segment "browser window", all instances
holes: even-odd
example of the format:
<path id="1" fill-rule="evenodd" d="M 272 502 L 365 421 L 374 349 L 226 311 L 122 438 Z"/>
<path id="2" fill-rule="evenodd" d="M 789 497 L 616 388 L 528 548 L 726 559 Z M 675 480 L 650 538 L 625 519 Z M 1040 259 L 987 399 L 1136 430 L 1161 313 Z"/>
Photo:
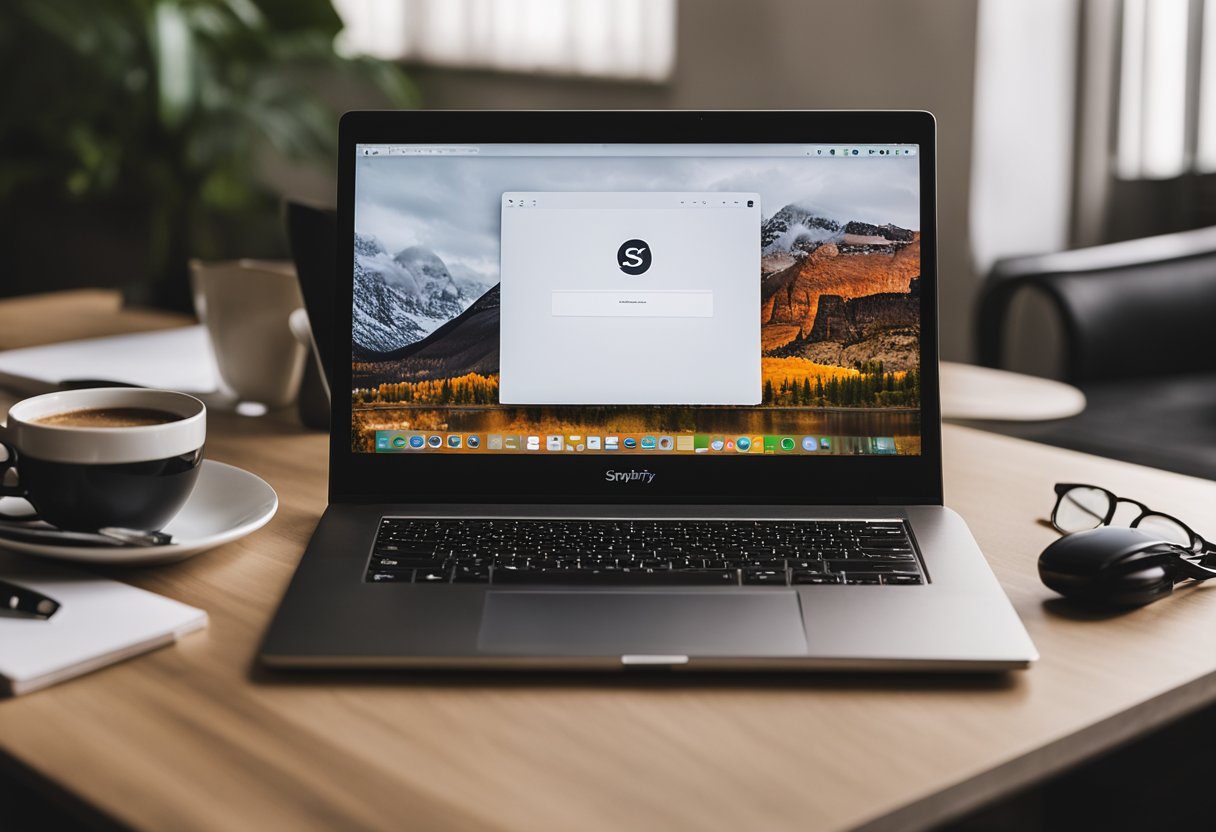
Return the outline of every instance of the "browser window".
<path id="1" fill-rule="evenodd" d="M 705 405 L 757 405 L 763 396 L 760 369 L 760 292 L 755 280 L 759 267 L 760 199 L 755 192 L 512 192 L 502 195 L 500 366 L 499 401 L 504 404 Z M 713 241 L 710 256 L 694 257 L 708 239 Z"/>

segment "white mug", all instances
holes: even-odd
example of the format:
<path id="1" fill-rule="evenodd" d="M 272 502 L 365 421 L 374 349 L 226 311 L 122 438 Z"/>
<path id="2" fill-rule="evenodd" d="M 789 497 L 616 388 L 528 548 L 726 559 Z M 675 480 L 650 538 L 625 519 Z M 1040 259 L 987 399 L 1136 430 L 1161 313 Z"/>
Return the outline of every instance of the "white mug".
<path id="1" fill-rule="evenodd" d="M 208 264 L 194 260 L 191 264 L 192 293 L 197 314 L 208 330 L 221 380 L 226 392 L 236 395 L 239 410 L 244 405 L 259 405 L 272 409 L 290 405 L 297 396 L 307 356 L 306 351 L 292 332 L 289 322 L 292 313 L 303 308 L 303 301 L 294 270 L 289 265 L 266 261 L 244 260 Z"/>

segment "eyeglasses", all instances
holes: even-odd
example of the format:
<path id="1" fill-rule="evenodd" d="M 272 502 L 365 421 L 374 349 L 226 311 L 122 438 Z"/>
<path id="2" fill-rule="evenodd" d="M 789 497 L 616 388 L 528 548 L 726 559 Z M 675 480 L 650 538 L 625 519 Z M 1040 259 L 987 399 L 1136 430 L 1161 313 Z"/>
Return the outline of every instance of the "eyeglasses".
<path id="1" fill-rule="evenodd" d="M 1119 497 L 1109 490 L 1097 486 L 1082 484 L 1057 483 L 1054 487 L 1057 499 L 1051 515 L 1051 524 L 1059 531 L 1066 534 L 1095 528 L 1111 524 L 1119 504 L 1126 503 L 1136 507 L 1139 511 L 1128 524 L 1164 541 L 1183 547 L 1198 555 L 1216 556 L 1216 549 L 1187 525 L 1173 516 L 1152 510 L 1139 501 Z"/>

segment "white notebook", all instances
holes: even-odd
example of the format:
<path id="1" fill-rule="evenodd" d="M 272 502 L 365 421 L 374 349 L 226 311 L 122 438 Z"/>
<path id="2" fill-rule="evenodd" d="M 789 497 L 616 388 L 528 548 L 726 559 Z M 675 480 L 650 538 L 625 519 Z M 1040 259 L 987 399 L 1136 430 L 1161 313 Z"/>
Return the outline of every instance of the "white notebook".
<path id="1" fill-rule="evenodd" d="M 0 551 L 0 579 L 37 591 L 60 603 L 60 609 L 47 621 L 0 616 L 0 690 L 16 696 L 77 676 L 164 645 L 171 644 L 183 635 L 207 626 L 207 612 L 120 582 L 101 578 L 79 570 L 27 556 Z"/>
<path id="2" fill-rule="evenodd" d="M 218 387 L 218 375 L 206 327 L 196 325 L 163 330 L 89 339 L 0 352 L 0 375 L 8 385 L 23 392 L 41 391 L 41 387 L 22 386 L 22 380 L 50 387 L 74 380 L 93 379 L 193 393 L 215 392 Z"/>

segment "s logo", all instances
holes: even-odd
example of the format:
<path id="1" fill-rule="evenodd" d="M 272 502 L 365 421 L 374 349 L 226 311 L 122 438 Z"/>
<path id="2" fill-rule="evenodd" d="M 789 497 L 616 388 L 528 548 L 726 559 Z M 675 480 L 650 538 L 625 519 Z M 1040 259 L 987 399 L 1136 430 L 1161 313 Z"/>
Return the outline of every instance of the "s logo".
<path id="1" fill-rule="evenodd" d="M 651 267 L 652 257 L 649 244 L 639 239 L 632 239 L 623 243 L 617 251 L 617 261 L 620 268 L 624 273 L 631 275 L 639 275 L 644 273 Z"/>

